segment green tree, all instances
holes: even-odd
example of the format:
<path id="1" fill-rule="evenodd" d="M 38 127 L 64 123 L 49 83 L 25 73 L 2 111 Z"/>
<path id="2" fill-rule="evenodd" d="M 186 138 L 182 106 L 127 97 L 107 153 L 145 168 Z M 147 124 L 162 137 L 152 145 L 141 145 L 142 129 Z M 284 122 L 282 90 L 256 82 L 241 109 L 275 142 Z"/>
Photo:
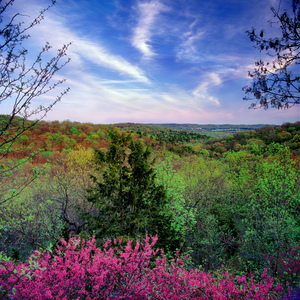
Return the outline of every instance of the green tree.
<path id="1" fill-rule="evenodd" d="M 184 197 L 193 213 L 196 223 L 192 230 L 187 233 L 186 237 L 187 245 L 193 249 L 191 256 L 195 265 L 200 265 L 206 270 L 210 270 L 218 268 L 224 263 L 225 254 L 225 249 L 223 241 L 225 236 L 229 236 L 233 222 L 229 212 L 230 203 L 227 198 L 228 190 L 228 183 L 224 174 L 226 170 L 220 161 L 213 159 L 194 156 L 183 158 L 183 165 L 180 170 L 179 174 L 181 174 L 183 182 L 185 186 Z"/>
<path id="2" fill-rule="evenodd" d="M 178 241 L 175 232 L 172 228 L 172 216 L 165 213 L 167 208 L 168 200 L 164 186 L 156 183 L 155 179 L 156 175 L 153 166 L 153 162 L 149 148 L 144 146 L 141 142 L 134 141 L 130 134 L 123 132 L 119 133 L 116 129 L 109 132 L 111 144 L 107 153 L 96 149 L 96 161 L 99 166 L 98 170 L 102 176 L 102 180 L 94 177 L 95 187 L 89 190 L 90 195 L 86 198 L 94 204 L 97 209 L 96 213 L 87 215 L 86 216 L 89 222 L 89 231 L 96 235 L 97 238 L 102 239 L 109 237 L 117 238 L 122 237 L 126 239 L 130 238 L 137 239 L 143 238 L 146 234 L 151 235 L 159 234 L 159 242 L 158 246 L 168 250 L 175 250 L 178 245 Z"/>
<path id="3" fill-rule="evenodd" d="M 253 72 L 249 72 L 249 76 L 253 79 L 251 85 L 243 88 L 246 94 L 252 94 L 252 97 L 246 96 L 243 100 L 256 100 L 251 104 L 250 108 L 261 107 L 268 110 L 269 106 L 276 108 L 288 108 L 296 104 L 300 104 L 300 82 L 299 69 L 297 66 L 300 62 L 300 0 L 293 0 L 292 8 L 293 12 L 290 16 L 286 11 L 281 13 L 273 7 L 270 7 L 274 15 L 274 19 L 269 22 L 271 26 L 279 24 L 282 33 L 281 37 L 266 38 L 264 29 L 258 33 L 254 28 L 247 32 L 250 39 L 254 45 L 260 52 L 265 51 L 268 56 L 272 58 L 272 62 L 266 62 L 261 59 L 255 63 L 256 66 Z"/>
<path id="4" fill-rule="evenodd" d="M 185 240 L 188 234 L 194 231 L 196 222 L 195 215 L 195 209 L 188 200 L 185 196 L 185 187 L 183 181 L 174 169 L 171 156 L 167 156 L 156 168 L 157 175 L 156 177 L 157 183 L 164 186 L 166 190 L 166 195 L 168 199 L 167 208 L 166 214 L 172 216 L 172 227 L 175 231 L 177 237 L 181 239 L 181 243 L 182 245 L 186 244 Z"/>
<path id="5" fill-rule="evenodd" d="M 284 248 L 290 249 L 294 246 L 299 246 L 300 237 L 299 234 L 299 217 L 298 217 L 300 198 L 298 182 L 299 178 L 299 172 L 296 167 L 296 163 L 290 158 L 290 150 L 282 145 L 273 143 L 268 148 L 268 153 L 271 154 L 268 159 L 250 163 L 243 163 L 240 169 L 230 171 L 237 173 L 232 177 L 235 188 L 233 191 L 239 196 L 231 207 L 233 216 L 234 216 L 239 243 L 239 253 L 244 261 L 250 262 L 255 267 L 263 267 L 268 266 L 266 259 L 272 260 L 271 270 L 276 277 L 278 269 L 282 260 L 286 254 Z"/>

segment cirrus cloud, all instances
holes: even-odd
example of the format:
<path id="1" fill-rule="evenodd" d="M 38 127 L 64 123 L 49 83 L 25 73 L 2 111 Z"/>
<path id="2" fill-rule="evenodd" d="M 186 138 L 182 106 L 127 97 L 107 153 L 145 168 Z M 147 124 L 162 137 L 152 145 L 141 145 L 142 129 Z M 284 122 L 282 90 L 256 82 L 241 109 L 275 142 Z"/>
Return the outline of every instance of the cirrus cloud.
<path id="1" fill-rule="evenodd" d="M 136 48 L 143 54 L 144 58 L 149 59 L 155 55 L 155 53 L 151 46 L 151 39 L 154 33 L 154 26 L 157 16 L 162 12 L 170 10 L 168 7 L 156 0 L 148 2 L 139 2 L 137 7 L 138 13 L 138 21 L 137 25 L 134 29 L 133 27 L 132 45 Z"/>

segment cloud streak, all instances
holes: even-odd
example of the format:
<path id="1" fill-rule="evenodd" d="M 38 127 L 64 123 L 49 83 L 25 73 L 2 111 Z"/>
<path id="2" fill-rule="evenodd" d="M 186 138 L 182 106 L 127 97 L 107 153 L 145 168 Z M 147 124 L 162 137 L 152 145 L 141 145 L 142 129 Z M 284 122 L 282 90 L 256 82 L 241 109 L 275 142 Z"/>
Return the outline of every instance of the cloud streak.
<path id="1" fill-rule="evenodd" d="M 222 80 L 218 74 L 216 73 L 211 73 L 206 76 L 206 77 L 196 88 L 193 92 L 192 94 L 197 98 L 207 101 L 216 105 L 216 106 L 220 106 L 220 102 L 218 98 L 211 96 L 210 96 L 208 91 L 210 88 L 218 86 L 222 84 Z"/>
<path id="2" fill-rule="evenodd" d="M 139 2 L 137 10 L 138 10 L 138 21 L 137 25 L 133 30 L 133 34 L 131 42 L 134 47 L 140 51 L 145 59 L 149 59 L 156 55 L 151 46 L 151 39 L 154 33 L 153 32 L 155 22 L 158 16 L 162 12 L 170 10 L 164 5 L 156 0 L 148 2 Z"/>
<path id="3" fill-rule="evenodd" d="M 80 39 L 75 37 L 73 44 L 73 46 L 70 51 L 75 53 L 80 56 L 82 56 L 87 59 L 95 65 L 107 68 L 117 72 L 122 75 L 129 76 L 135 79 L 140 82 L 145 83 L 150 83 L 149 79 L 145 75 L 143 71 L 138 67 L 130 63 L 122 57 L 111 53 L 106 49 L 102 46 L 89 41 Z"/>
<path id="4" fill-rule="evenodd" d="M 196 26 L 199 20 L 195 19 L 189 26 L 189 30 L 183 33 L 181 39 L 182 41 L 178 48 L 177 57 L 178 60 L 184 60 L 182 59 L 190 60 L 194 61 L 199 59 L 199 50 L 197 44 L 202 38 L 204 34 L 204 32 L 199 30 Z"/>
<path id="5" fill-rule="evenodd" d="M 64 19 L 48 11 L 47 17 L 31 32 L 31 36 L 30 43 L 33 40 L 41 45 L 45 44 L 45 38 L 53 47 L 53 49 L 57 49 L 69 41 L 73 43 L 72 44 L 68 51 L 68 55 L 72 61 L 72 65 L 77 65 L 75 67 L 88 69 L 85 61 L 88 60 L 94 67 L 105 68 L 117 73 L 125 77 L 129 77 L 139 82 L 149 84 L 150 82 L 144 71 L 121 56 L 111 53 L 111 51 L 101 44 L 101 40 L 95 41 L 91 41 L 90 39 L 81 37 L 69 28 L 65 26 Z M 32 7 L 29 9 L 38 11 L 42 8 L 37 6 Z"/>

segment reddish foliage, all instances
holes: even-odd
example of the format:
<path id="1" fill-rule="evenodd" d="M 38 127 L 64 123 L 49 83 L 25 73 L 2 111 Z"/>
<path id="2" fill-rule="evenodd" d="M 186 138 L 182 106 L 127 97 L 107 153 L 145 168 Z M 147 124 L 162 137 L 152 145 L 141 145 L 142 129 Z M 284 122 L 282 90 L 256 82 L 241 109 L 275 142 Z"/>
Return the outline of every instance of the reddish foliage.
<path id="1" fill-rule="evenodd" d="M 96 249 L 95 240 L 87 241 L 73 238 L 68 243 L 62 240 L 62 246 L 58 246 L 54 254 L 47 252 L 42 253 L 36 252 L 24 263 L 19 262 L 15 264 L 10 261 L 2 261 L 0 271 L 0 291 L 4 299 L 140 299 L 257 299 L 276 299 L 280 294 L 282 286 L 274 284 L 274 279 L 270 278 L 265 270 L 259 283 L 255 283 L 253 274 L 236 277 L 236 279 L 225 270 L 214 277 L 202 271 L 193 269 L 189 271 L 184 268 L 185 259 L 180 259 L 176 257 L 172 263 L 168 263 L 163 253 L 152 249 L 158 237 L 146 238 L 143 243 L 139 243 L 133 248 L 132 241 L 128 242 L 126 247 L 122 247 L 121 241 L 107 241 L 104 246 L 104 250 Z M 154 259 L 157 254 L 161 254 L 159 258 Z"/>

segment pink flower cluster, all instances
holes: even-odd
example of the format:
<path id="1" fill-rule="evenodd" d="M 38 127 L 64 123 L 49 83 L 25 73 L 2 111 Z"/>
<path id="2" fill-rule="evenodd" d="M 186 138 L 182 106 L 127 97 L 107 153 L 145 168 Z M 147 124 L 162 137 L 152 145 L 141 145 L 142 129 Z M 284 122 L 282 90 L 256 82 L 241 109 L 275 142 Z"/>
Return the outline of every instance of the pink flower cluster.
<path id="1" fill-rule="evenodd" d="M 147 236 L 143 243 L 137 242 L 134 247 L 130 240 L 124 248 L 121 240 L 107 241 L 103 250 L 96 247 L 94 238 L 90 242 L 79 238 L 73 238 L 68 242 L 62 241 L 62 246 L 57 247 L 55 253 L 46 252 L 42 253 L 36 252 L 25 262 L 14 263 L 8 260 L 2 260 L 0 267 L 0 298 L 9 299 L 33 299 L 38 300 L 53 299 L 174 299 L 276 299 L 281 293 L 281 286 L 274 283 L 274 279 L 270 278 L 265 270 L 259 283 L 255 282 L 253 275 L 233 277 L 230 273 L 224 271 L 213 276 L 200 270 L 187 270 L 184 266 L 186 258 L 182 259 L 178 257 L 178 253 L 172 262 L 168 263 L 163 253 L 153 249 L 158 236 L 149 238 Z"/>

